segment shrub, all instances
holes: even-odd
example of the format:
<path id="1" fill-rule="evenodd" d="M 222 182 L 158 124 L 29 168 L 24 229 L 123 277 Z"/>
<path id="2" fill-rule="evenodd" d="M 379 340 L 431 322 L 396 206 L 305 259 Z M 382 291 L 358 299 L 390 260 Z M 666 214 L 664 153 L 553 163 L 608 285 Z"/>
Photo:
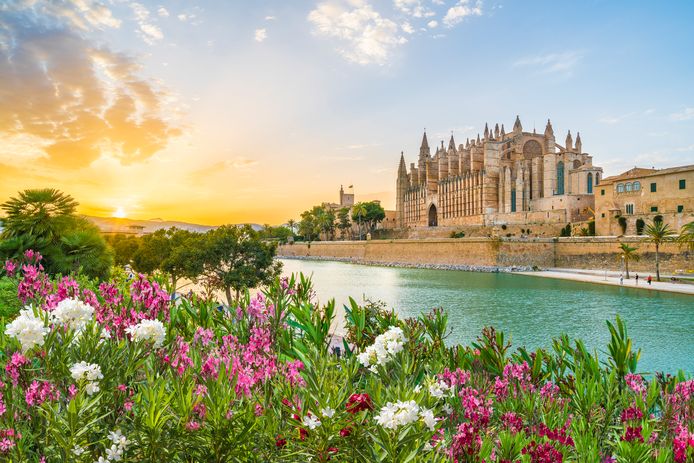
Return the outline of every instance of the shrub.
<path id="1" fill-rule="evenodd" d="M 140 276 L 125 286 L 122 281 L 101 283 L 95 292 L 69 277 L 51 281 L 35 264 L 24 267 L 14 278 L 20 302 L 33 304 L 33 309 L 23 311 L 1 335 L 2 351 L 0 410 L 0 460 L 90 463 L 95 461 L 166 462 L 333 462 L 628 461 L 687 462 L 694 456 L 691 427 L 694 404 L 694 379 L 661 375 L 649 380 L 637 374 L 640 350 L 635 350 L 621 319 L 608 324 L 610 338 L 603 357 L 564 335 L 547 343 L 550 349 L 514 350 L 502 332 L 487 327 L 471 346 L 446 346 L 448 315 L 440 308 L 404 321 L 382 304 L 350 302 L 345 323 L 348 333 L 342 344 L 344 355 L 331 354 L 335 302 L 319 305 L 314 299 L 310 280 L 301 276 L 278 280 L 252 298 L 247 291 L 236 306 L 219 310 L 216 305 L 193 297 L 173 305 L 159 285 Z"/>
<path id="2" fill-rule="evenodd" d="M 451 238 L 461 238 L 465 237 L 465 232 L 461 231 L 455 232 L 454 230 L 450 235 Z"/>
<path id="3" fill-rule="evenodd" d="M 6 319 L 14 317 L 19 311 L 22 306 L 17 297 L 17 286 L 16 282 L 9 278 L 5 277 L 0 277 L 0 319 Z"/>

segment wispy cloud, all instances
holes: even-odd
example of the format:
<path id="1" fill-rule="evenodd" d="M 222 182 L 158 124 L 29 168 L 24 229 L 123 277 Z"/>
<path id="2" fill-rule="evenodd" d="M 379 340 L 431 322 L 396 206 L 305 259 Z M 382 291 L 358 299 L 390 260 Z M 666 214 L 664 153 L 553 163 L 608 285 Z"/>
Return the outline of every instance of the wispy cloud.
<path id="1" fill-rule="evenodd" d="M 381 65 L 386 63 L 395 49 L 408 41 L 400 32 L 400 28 L 397 23 L 390 19 L 384 17 L 365 1 L 357 2 L 347 2 L 339 0 L 329 0 L 319 4 L 308 14 L 308 20 L 313 26 L 315 35 L 336 39 L 342 44 L 338 50 L 347 60 L 363 65 L 375 63 Z"/>
<path id="2" fill-rule="evenodd" d="M 686 107 L 681 111 L 671 114 L 670 117 L 672 120 L 679 121 L 685 121 L 694 119 L 694 107 Z"/>
<path id="3" fill-rule="evenodd" d="M 105 156 L 124 164 L 135 163 L 149 158 L 167 146 L 169 139 L 181 133 L 170 116 L 176 113 L 168 105 L 170 96 L 163 88 L 142 77 L 140 64 L 126 55 L 114 52 L 104 46 L 97 46 L 81 33 L 81 28 L 100 29 L 106 24 L 115 25 L 110 14 L 102 10 L 99 19 L 89 12 L 89 20 L 81 20 L 73 14 L 44 9 L 43 16 L 27 20 L 26 12 L 20 7 L 15 11 L 5 12 L 4 27 L 0 32 L 0 41 L 12 44 L 9 48 L 0 47 L 0 62 L 21 62 L 23 66 L 10 66 L 3 69 L 4 113 L 14 115 L 10 118 L 0 118 L 0 134 L 16 143 L 21 142 L 17 135 L 31 137 L 46 163 L 65 168 L 84 167 Z M 70 91 L 58 91 L 54 89 L 75 89 Z"/>
<path id="4" fill-rule="evenodd" d="M 443 19 L 443 23 L 448 27 L 453 27 L 463 21 L 466 17 L 473 16 L 482 16 L 482 2 L 479 0 L 472 4 L 471 0 L 460 0 L 458 3 L 449 9 Z"/>
<path id="5" fill-rule="evenodd" d="M 263 42 L 267 37 L 267 32 L 265 28 L 260 28 L 255 30 L 254 36 L 254 40 L 257 42 Z"/>
<path id="6" fill-rule="evenodd" d="M 614 125 L 620 123 L 624 120 L 636 114 L 632 112 L 617 116 L 605 116 L 598 119 L 599 122 L 610 125 Z"/>
<path id="7" fill-rule="evenodd" d="M 364 160 L 364 156 L 322 156 L 321 159 L 330 161 L 343 162 L 351 162 L 362 161 Z"/>
<path id="8" fill-rule="evenodd" d="M 150 20 L 150 11 L 143 5 L 134 1 L 130 5 L 133 12 L 135 20 L 137 23 L 139 28 L 137 31 L 138 35 L 147 43 L 151 45 L 163 39 L 163 34 L 160 28 Z"/>
<path id="9" fill-rule="evenodd" d="M 381 143 L 369 143 L 365 144 L 353 144 L 345 146 L 343 149 L 352 150 L 357 150 L 374 147 L 378 147 L 384 145 Z"/>
<path id="10" fill-rule="evenodd" d="M 570 75 L 583 57 L 583 53 L 579 51 L 568 51 L 559 53 L 551 53 L 526 57 L 520 59 L 514 63 L 514 67 L 524 67 L 531 68 L 541 73 L 554 73 Z"/>
<path id="11" fill-rule="evenodd" d="M 227 172 L 229 169 L 237 172 L 242 171 L 250 171 L 254 166 L 258 164 L 258 161 L 239 156 L 235 158 L 216 162 L 212 164 L 193 171 L 188 174 L 189 179 L 195 183 L 208 183 L 213 176 Z"/>
<path id="12" fill-rule="evenodd" d="M 604 116 L 598 119 L 598 121 L 605 124 L 612 125 L 618 124 L 629 118 L 641 116 L 648 116 L 656 112 L 654 108 L 650 108 L 645 110 L 637 112 L 634 111 L 620 115 L 614 116 Z"/>
<path id="13" fill-rule="evenodd" d="M 394 7 L 400 12 L 413 17 L 414 18 L 426 18 L 435 16 L 435 12 L 421 0 L 394 0 Z"/>

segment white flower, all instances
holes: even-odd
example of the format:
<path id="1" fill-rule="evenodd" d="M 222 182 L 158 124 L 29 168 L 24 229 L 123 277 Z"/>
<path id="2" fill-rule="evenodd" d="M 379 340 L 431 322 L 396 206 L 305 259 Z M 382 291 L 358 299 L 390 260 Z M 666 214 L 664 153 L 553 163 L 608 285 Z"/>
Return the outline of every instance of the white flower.
<path id="1" fill-rule="evenodd" d="M 132 341 L 149 341 L 153 342 L 155 348 L 161 347 L 166 335 L 166 329 L 160 320 L 142 320 L 139 324 L 128 327 L 125 331 L 131 336 Z"/>
<path id="2" fill-rule="evenodd" d="M 88 382 L 85 387 L 85 389 L 86 393 L 90 396 L 98 392 L 100 389 L 99 385 L 94 382 Z"/>
<path id="3" fill-rule="evenodd" d="M 452 407 L 450 405 L 446 403 L 442 408 L 444 412 L 448 415 L 450 415 L 453 411 Z"/>
<path id="4" fill-rule="evenodd" d="M 319 419 L 313 416 L 307 415 L 303 417 L 302 423 L 310 429 L 312 430 L 321 425 L 321 423 Z"/>
<path id="5" fill-rule="evenodd" d="M 437 420 L 434 415 L 432 410 L 424 408 L 420 411 L 420 418 L 429 429 L 430 431 L 434 431 Z"/>
<path id="6" fill-rule="evenodd" d="M 326 407 L 321 410 L 322 415 L 328 418 L 332 418 L 334 416 L 335 410 L 329 407 Z"/>
<path id="7" fill-rule="evenodd" d="M 103 377 L 100 366 L 97 364 L 89 364 L 83 361 L 72 365 L 74 366 L 70 367 L 71 376 L 74 380 L 78 381 L 82 379 L 85 379 L 89 381 L 94 381 L 98 380 L 103 379 Z"/>
<path id="8" fill-rule="evenodd" d="M 375 371 L 374 365 L 385 365 L 394 356 L 403 349 L 405 339 L 402 330 L 397 327 L 390 327 L 386 332 L 376 337 L 373 345 L 369 346 L 361 353 L 357 355 L 358 360 L 363 366 L 368 367 L 373 371 Z"/>
<path id="9" fill-rule="evenodd" d="M 451 387 L 444 381 L 438 380 L 440 381 L 435 381 L 430 384 L 429 388 L 429 392 L 432 397 L 440 399 L 447 395 L 451 392 Z"/>
<path id="10" fill-rule="evenodd" d="M 111 461 L 120 461 L 122 458 L 123 450 L 118 446 L 114 444 L 108 449 L 106 449 L 107 459 Z"/>
<path id="11" fill-rule="evenodd" d="M 433 450 L 434 447 L 431 445 L 432 444 L 428 442 L 424 445 L 423 450 L 425 451 L 429 451 Z"/>
<path id="12" fill-rule="evenodd" d="M 409 424 L 417 420 L 419 416 L 419 407 L 415 401 L 411 400 L 406 402 L 399 401 L 395 403 L 388 402 L 380 411 L 379 414 L 375 418 L 380 425 L 388 429 L 396 429 L 401 426 Z"/>
<path id="13" fill-rule="evenodd" d="M 109 463 L 109 460 L 106 459 L 102 456 L 101 456 L 93 463 Z"/>
<path id="14" fill-rule="evenodd" d="M 415 394 L 416 393 L 419 393 L 421 391 L 422 387 L 421 385 L 417 385 L 414 389 Z"/>
<path id="15" fill-rule="evenodd" d="M 129 443 L 125 437 L 120 430 L 121 429 L 118 429 L 115 431 L 110 432 L 108 436 L 109 440 L 114 444 L 118 444 L 124 446 L 128 444 Z"/>
<path id="16" fill-rule="evenodd" d="M 33 309 L 30 305 L 21 310 L 19 315 L 10 323 L 6 326 L 5 335 L 16 338 L 20 343 L 22 347 L 22 351 L 25 352 L 36 346 L 42 346 L 44 343 L 44 337 L 50 331 L 42 319 L 34 315 Z"/>
<path id="17" fill-rule="evenodd" d="M 75 330 L 81 330 L 91 319 L 94 313 L 95 309 L 91 306 L 75 298 L 66 298 L 59 302 L 56 307 L 51 313 L 51 315 L 54 321 L 60 324 L 64 324 Z"/>
<path id="18" fill-rule="evenodd" d="M 91 396 L 100 390 L 97 381 L 104 378 L 103 377 L 100 366 L 96 364 L 89 364 L 84 361 L 74 364 L 70 368 L 72 378 L 76 381 L 86 380 L 85 390 L 87 394 Z"/>
<path id="19" fill-rule="evenodd" d="M 85 449 L 80 446 L 76 444 L 75 445 L 72 450 L 72 453 L 77 456 L 82 455 L 85 451 Z"/>

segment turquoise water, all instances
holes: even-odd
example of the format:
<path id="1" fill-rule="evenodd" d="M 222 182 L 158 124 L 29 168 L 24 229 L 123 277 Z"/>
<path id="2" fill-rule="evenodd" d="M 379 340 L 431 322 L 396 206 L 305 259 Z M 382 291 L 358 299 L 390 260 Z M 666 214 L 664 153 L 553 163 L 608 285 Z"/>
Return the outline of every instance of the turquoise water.
<path id="1" fill-rule="evenodd" d="M 690 296 L 521 275 L 421 269 L 409 269 L 366 266 L 337 262 L 283 259 L 285 274 L 302 272 L 312 277 L 318 297 L 322 302 L 334 297 L 341 306 L 352 296 L 359 302 L 365 298 L 383 301 L 403 316 L 414 316 L 435 307 L 442 307 L 449 312 L 449 327 L 453 330 L 448 342 L 468 344 L 475 339 L 483 327 L 491 325 L 511 336 L 513 345 L 531 348 L 548 347 L 551 338 L 565 333 L 572 337 L 583 339 L 589 348 L 604 350 L 609 337 L 605 321 L 613 319 L 617 313 L 626 321 L 630 336 L 643 353 L 638 368 L 643 372 L 663 371 L 675 372 L 680 368 L 694 375 L 694 296 Z"/>

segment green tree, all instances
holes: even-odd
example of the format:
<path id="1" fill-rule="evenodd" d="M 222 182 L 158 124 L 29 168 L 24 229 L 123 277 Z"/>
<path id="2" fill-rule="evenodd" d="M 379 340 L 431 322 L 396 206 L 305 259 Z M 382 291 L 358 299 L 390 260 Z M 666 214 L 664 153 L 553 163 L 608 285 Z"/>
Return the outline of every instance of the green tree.
<path id="1" fill-rule="evenodd" d="M 352 209 L 352 220 L 357 222 L 359 230 L 360 240 L 364 232 L 372 232 L 376 227 L 385 217 L 385 211 L 378 201 L 372 201 L 368 202 L 360 202 L 354 205 Z M 363 226 L 366 229 L 362 230 Z"/>
<path id="2" fill-rule="evenodd" d="M 681 229 L 679 236 L 677 240 L 681 247 L 685 247 L 689 252 L 694 252 L 694 221 L 684 225 Z"/>
<path id="3" fill-rule="evenodd" d="M 11 198 L 0 206 L 5 213 L 3 237 L 7 239 L 28 237 L 36 239 L 45 239 L 51 242 L 58 240 L 62 235 L 65 229 L 73 225 L 76 218 L 75 212 L 78 204 L 72 197 L 55 189 L 31 189 L 20 192 L 16 198 Z"/>
<path id="4" fill-rule="evenodd" d="M 640 260 L 640 256 L 637 253 L 638 247 L 632 247 L 627 243 L 620 243 L 620 250 L 618 258 L 624 262 L 626 274 L 626 279 L 630 279 L 629 266 L 630 261 L 638 262 Z"/>
<path id="5" fill-rule="evenodd" d="M 644 231 L 646 237 L 645 240 L 655 245 L 655 254 L 656 276 L 657 281 L 660 281 L 659 262 L 659 250 L 661 244 L 672 240 L 674 232 L 661 220 L 658 221 L 654 220 L 651 224 L 647 225 Z"/>
<path id="6" fill-rule="evenodd" d="M 287 225 L 291 231 L 292 235 L 293 237 L 296 231 L 296 229 L 295 228 L 297 223 L 294 219 L 290 219 L 287 221 Z"/>
<path id="7" fill-rule="evenodd" d="M 352 220 L 357 223 L 358 229 L 358 234 L 360 241 L 362 238 L 362 228 L 365 223 L 367 219 L 366 219 L 368 211 L 366 205 L 362 202 L 357 202 L 352 208 Z"/>
<path id="8" fill-rule="evenodd" d="M 115 264 L 119 266 L 131 265 L 135 254 L 138 251 L 141 239 L 135 236 L 130 236 L 122 234 L 117 234 L 106 237 L 106 240 L 113 250 L 114 254 Z"/>
<path id="9" fill-rule="evenodd" d="M 318 226 L 317 218 L 314 213 L 315 207 L 313 210 L 309 210 L 305 211 L 301 214 L 301 220 L 298 225 L 299 234 L 309 243 L 315 239 L 318 235 L 320 231 L 319 224 Z"/>
<path id="10" fill-rule="evenodd" d="M 277 244 L 262 240 L 259 234 L 249 225 L 239 226 L 225 225 L 205 233 L 203 248 L 205 255 L 204 262 L 203 283 L 224 292 L 229 305 L 232 305 L 232 289 L 237 300 L 242 289 L 259 287 L 259 285 L 268 284 L 280 274 L 282 265 L 279 261 L 274 260 Z"/>
<path id="11" fill-rule="evenodd" d="M 183 278 L 194 280 L 203 272 L 204 252 L 202 248 L 202 234 L 172 227 L 168 229 L 160 229 L 151 234 L 143 236 L 138 249 L 133 256 L 133 268 L 139 272 L 152 273 L 157 270 L 167 275 L 171 286 L 171 290 L 174 294 L 178 288 L 178 281 Z"/>
<path id="12" fill-rule="evenodd" d="M 44 267 L 49 274 L 65 274 L 81 272 L 91 278 L 108 278 L 113 261 L 113 253 L 101 235 L 97 227 L 85 219 L 76 215 L 77 202 L 70 196 L 54 189 L 37 189 L 23 191 L 0 206 L 6 215 L 4 220 L 3 241 L 0 245 L 0 258 L 18 258 L 29 248 L 41 253 L 44 257 Z"/>
<path id="13" fill-rule="evenodd" d="M 378 201 L 372 201 L 365 203 L 367 211 L 366 218 L 367 223 L 369 227 L 369 231 L 373 232 L 376 228 L 379 223 L 384 220 L 385 216 L 385 211 Z"/>
<path id="14" fill-rule="evenodd" d="M 317 206 L 314 212 L 318 226 L 321 232 L 326 240 L 330 240 L 334 239 L 335 223 L 336 216 L 334 211 L 328 207 L 322 206 Z"/>
<path id="15" fill-rule="evenodd" d="M 345 207 L 339 210 L 337 214 L 337 227 L 340 231 L 341 237 L 344 241 L 346 235 L 348 231 L 352 226 L 349 215 L 349 208 Z"/>

